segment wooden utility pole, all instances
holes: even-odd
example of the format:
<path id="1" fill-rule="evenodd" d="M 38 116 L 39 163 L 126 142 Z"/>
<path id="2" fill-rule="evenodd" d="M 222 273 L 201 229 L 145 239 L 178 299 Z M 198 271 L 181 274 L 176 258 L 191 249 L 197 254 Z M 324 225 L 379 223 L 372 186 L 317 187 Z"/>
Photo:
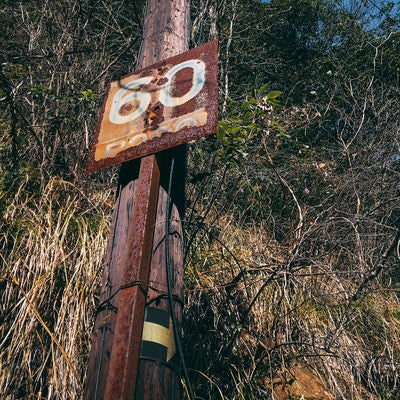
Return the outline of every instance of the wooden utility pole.
<path id="1" fill-rule="evenodd" d="M 170 305 L 168 293 L 172 285 L 173 306 L 177 322 L 181 321 L 183 274 L 181 217 L 184 203 L 185 151 L 183 146 L 123 164 L 121 172 L 106 259 L 103 283 L 91 350 L 85 399 L 90 400 L 146 399 L 169 400 L 181 398 L 179 367 L 171 368 L 175 345 L 171 339 Z M 187 50 L 189 33 L 189 0 L 148 0 L 145 21 L 143 43 L 139 58 L 139 69 Z M 165 358 L 157 353 L 157 349 L 143 346 L 142 333 L 148 344 L 157 343 L 168 350 Z M 169 269 L 171 285 L 167 284 L 167 265 Z M 156 328 L 166 320 L 165 330 Z"/>

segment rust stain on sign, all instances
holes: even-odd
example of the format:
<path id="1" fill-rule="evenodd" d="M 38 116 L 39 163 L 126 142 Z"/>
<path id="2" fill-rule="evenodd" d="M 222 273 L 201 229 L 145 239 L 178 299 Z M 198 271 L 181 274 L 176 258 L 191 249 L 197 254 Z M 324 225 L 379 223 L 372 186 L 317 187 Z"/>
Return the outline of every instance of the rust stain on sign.
<path id="1" fill-rule="evenodd" d="M 217 59 L 219 54 L 216 40 L 135 72 L 111 83 L 108 87 L 87 166 L 87 171 L 91 172 L 101 168 L 114 165 L 160 151 L 207 136 L 216 132 L 217 126 L 218 94 Z"/>

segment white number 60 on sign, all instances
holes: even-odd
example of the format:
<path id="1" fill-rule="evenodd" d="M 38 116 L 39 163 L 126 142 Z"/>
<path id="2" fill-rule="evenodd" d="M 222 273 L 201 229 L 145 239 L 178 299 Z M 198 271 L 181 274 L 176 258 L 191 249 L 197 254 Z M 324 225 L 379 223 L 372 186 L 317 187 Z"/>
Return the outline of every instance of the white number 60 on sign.
<path id="1" fill-rule="evenodd" d="M 203 88 L 205 81 L 205 71 L 206 67 L 204 61 L 197 59 L 185 61 L 172 67 L 161 79 L 166 79 L 166 83 L 157 88 L 158 96 L 158 100 L 165 106 L 171 107 L 178 106 L 185 103 L 195 97 Z M 151 94 L 147 92 L 134 89 L 137 87 L 148 84 L 155 78 L 151 76 L 147 76 L 128 83 L 121 88 L 114 96 L 111 106 L 109 116 L 110 121 L 115 124 L 124 124 L 137 118 L 143 114 L 147 109 L 151 102 L 152 98 Z M 191 68 L 193 71 L 192 80 L 192 84 L 188 92 L 179 97 L 175 97 L 171 96 L 171 84 L 175 75 L 184 68 Z"/>

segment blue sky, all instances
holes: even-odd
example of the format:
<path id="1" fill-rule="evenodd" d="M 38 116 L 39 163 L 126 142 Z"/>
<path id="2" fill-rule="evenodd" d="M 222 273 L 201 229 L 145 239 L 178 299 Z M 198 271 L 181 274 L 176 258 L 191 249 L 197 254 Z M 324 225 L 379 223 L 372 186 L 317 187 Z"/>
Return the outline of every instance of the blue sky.
<path id="1" fill-rule="evenodd" d="M 370 11 L 373 15 L 378 15 L 380 11 L 384 8 L 385 4 L 389 3 L 393 4 L 392 12 L 390 14 L 391 17 L 400 16 L 400 1 L 376 0 L 368 0 L 368 4 Z M 359 0 L 342 0 L 341 2 L 337 1 L 333 2 L 339 5 L 341 3 L 342 6 L 352 11 L 356 11 L 359 7 L 363 7 Z M 373 28 L 380 22 L 377 20 L 372 22 L 371 28 Z M 263 3 L 267 3 L 271 2 L 271 0 L 259 0 Z M 400 21 L 398 21 L 398 22 L 400 26 Z"/>

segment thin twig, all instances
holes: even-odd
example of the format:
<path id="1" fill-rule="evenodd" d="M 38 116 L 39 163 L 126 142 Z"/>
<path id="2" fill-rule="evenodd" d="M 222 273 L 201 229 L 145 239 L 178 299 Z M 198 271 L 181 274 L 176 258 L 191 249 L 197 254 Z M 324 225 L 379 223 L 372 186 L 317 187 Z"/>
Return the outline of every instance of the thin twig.
<path id="1" fill-rule="evenodd" d="M 391 254 L 397 246 L 397 245 L 400 240 L 400 228 L 398 228 L 397 232 L 390 245 L 385 251 L 382 256 L 380 260 L 373 271 L 367 276 L 364 279 L 352 297 L 352 301 L 355 301 L 359 299 L 362 293 L 371 280 L 377 277 L 380 272 L 385 268 L 385 264 L 387 260 Z"/>

